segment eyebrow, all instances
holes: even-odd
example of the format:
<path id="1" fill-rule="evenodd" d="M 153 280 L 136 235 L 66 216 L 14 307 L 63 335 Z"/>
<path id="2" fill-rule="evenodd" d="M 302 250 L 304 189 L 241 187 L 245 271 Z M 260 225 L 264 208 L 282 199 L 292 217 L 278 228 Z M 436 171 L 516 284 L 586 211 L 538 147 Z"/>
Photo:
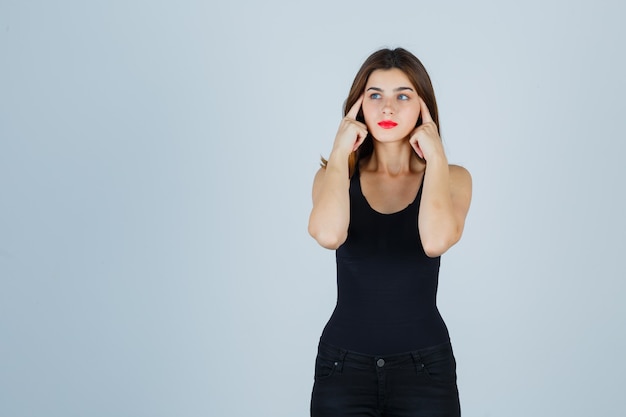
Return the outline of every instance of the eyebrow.
<path id="1" fill-rule="evenodd" d="M 408 87 L 398 87 L 393 90 L 395 92 L 407 90 L 414 91 L 412 88 Z M 383 92 L 383 89 L 376 87 L 371 87 L 367 89 L 367 91 L 372 90 L 380 92 Z"/>

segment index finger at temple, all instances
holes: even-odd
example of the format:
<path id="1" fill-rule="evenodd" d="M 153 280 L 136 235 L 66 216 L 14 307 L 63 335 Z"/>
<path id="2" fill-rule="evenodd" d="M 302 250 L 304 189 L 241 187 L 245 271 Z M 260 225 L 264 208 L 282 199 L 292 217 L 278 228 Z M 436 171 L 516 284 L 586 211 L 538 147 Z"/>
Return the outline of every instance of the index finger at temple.
<path id="1" fill-rule="evenodd" d="M 347 116 L 355 120 L 357 116 L 361 106 L 363 99 L 363 95 L 361 95 L 353 105 L 347 114 Z"/>
<path id="2" fill-rule="evenodd" d="M 427 105 L 426 105 L 425 101 L 421 98 L 420 99 L 421 103 L 420 107 L 422 118 L 423 123 L 429 122 L 433 122 L 433 120 Z"/>

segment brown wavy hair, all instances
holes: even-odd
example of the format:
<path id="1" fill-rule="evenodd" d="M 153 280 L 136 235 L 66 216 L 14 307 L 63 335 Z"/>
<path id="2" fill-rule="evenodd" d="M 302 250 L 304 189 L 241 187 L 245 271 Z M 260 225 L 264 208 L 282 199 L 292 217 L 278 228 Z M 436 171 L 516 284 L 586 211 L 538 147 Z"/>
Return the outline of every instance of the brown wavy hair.
<path id="1" fill-rule="evenodd" d="M 363 93 L 369 77 L 373 71 L 397 68 L 404 72 L 416 89 L 416 93 L 425 101 L 433 120 L 439 129 L 438 109 L 431 80 L 424 66 L 416 56 L 402 48 L 382 49 L 375 52 L 366 59 L 356 75 L 343 108 L 344 118 L 349 110 Z M 352 176 L 358 163 L 362 159 L 371 155 L 374 149 L 372 137 L 369 133 L 361 146 L 349 156 L 349 175 Z M 365 123 L 361 109 L 356 117 L 358 121 Z M 416 123 L 416 127 L 422 124 L 421 114 Z M 322 159 L 322 167 L 326 166 L 328 160 Z"/>

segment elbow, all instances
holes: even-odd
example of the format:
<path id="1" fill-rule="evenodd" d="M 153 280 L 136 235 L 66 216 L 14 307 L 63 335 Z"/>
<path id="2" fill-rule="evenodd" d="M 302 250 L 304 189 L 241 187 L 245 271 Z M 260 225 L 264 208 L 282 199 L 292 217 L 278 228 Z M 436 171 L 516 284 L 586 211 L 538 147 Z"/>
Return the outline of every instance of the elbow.
<path id="1" fill-rule="evenodd" d="M 442 255 L 460 239 L 460 236 L 456 235 L 452 236 L 440 236 L 433 238 L 426 239 L 422 239 L 422 245 L 424 252 L 428 257 L 433 258 L 438 257 Z"/>
<path id="2" fill-rule="evenodd" d="M 316 240 L 320 245 L 326 249 L 333 250 L 337 250 L 345 241 L 345 239 L 329 239 L 325 240 L 321 239 Z"/>
<path id="3" fill-rule="evenodd" d="M 443 245 L 424 245 L 424 251 L 426 255 L 430 258 L 435 258 L 443 255 L 447 250 L 449 248 Z"/>
<path id="4" fill-rule="evenodd" d="M 345 241 L 347 238 L 347 232 L 342 233 L 325 230 L 309 225 L 309 234 L 317 241 L 319 245 L 327 249 L 334 250 L 338 249 Z"/>
<path id="5" fill-rule="evenodd" d="M 427 256 L 431 258 L 435 258 L 440 256 L 444 254 L 447 250 L 449 246 L 443 244 L 438 242 L 423 242 L 422 244 L 424 252 Z"/>

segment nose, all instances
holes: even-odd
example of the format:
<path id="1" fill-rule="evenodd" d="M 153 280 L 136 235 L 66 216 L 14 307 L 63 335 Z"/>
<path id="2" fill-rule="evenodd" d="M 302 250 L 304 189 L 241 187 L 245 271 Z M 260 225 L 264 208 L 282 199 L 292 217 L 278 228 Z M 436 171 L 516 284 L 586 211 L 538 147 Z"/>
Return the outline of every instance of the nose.
<path id="1" fill-rule="evenodd" d="M 386 115 L 390 115 L 394 113 L 395 109 L 393 102 L 393 100 L 389 99 L 388 99 L 383 102 L 382 113 Z"/>

